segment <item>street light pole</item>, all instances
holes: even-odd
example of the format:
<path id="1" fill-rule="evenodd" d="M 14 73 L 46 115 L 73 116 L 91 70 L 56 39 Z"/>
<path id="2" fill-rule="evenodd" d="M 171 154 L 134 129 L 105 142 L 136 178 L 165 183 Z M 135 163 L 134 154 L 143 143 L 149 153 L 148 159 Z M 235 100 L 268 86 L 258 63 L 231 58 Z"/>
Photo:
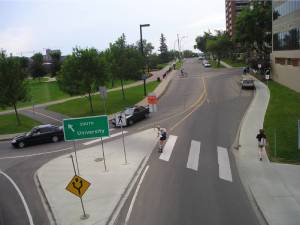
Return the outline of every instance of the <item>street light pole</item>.
<path id="1" fill-rule="evenodd" d="M 142 32 L 142 28 L 144 27 L 148 27 L 151 25 L 149 24 L 140 24 L 140 38 L 141 48 L 141 52 L 144 60 L 145 57 L 143 47 L 143 43 Z M 147 94 L 146 87 L 146 77 L 143 73 L 143 77 L 144 91 L 144 96 L 148 95 Z M 144 66 L 143 68 L 143 72 L 145 73 Z"/>

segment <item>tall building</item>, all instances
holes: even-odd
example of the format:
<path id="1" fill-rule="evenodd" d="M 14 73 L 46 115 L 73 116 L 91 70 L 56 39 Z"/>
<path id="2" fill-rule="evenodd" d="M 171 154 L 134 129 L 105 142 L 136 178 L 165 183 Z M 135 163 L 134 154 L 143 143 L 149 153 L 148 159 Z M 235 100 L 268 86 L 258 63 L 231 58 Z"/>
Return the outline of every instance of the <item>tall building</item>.
<path id="1" fill-rule="evenodd" d="M 286 0 L 282 1 L 274 0 L 272 2 L 273 15 L 272 22 L 272 37 L 273 35 L 272 43 L 273 41 L 271 58 L 272 64 L 272 73 L 273 79 L 289 87 L 290 88 L 300 92 L 300 0 Z"/>
<path id="2" fill-rule="evenodd" d="M 234 36 L 235 30 L 235 21 L 237 16 L 243 8 L 248 6 L 250 1 L 248 0 L 225 0 L 226 18 L 226 30 L 232 38 L 233 34 Z"/>

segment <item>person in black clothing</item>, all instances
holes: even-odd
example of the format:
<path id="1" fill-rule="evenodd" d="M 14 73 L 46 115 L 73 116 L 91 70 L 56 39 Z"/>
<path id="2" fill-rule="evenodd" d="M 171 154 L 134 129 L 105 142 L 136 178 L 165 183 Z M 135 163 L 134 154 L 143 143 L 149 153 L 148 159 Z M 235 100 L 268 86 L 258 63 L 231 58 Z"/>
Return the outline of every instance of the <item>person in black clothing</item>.
<path id="1" fill-rule="evenodd" d="M 260 129 L 259 132 L 259 134 L 257 134 L 256 139 L 258 140 L 259 156 L 259 160 L 262 161 L 262 154 L 264 147 L 265 149 L 266 141 L 266 135 L 264 133 L 263 129 Z"/>

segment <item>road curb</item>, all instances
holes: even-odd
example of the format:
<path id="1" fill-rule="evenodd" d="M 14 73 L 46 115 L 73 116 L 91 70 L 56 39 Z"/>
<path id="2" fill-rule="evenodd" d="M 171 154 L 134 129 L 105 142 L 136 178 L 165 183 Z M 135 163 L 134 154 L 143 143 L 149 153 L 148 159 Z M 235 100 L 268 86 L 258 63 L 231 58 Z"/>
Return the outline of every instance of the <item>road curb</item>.
<path id="1" fill-rule="evenodd" d="M 44 190 L 39 178 L 38 173 L 39 170 L 37 170 L 34 174 L 33 179 L 34 177 L 34 181 L 38 190 L 39 196 L 40 194 L 41 201 L 44 207 L 46 213 L 48 217 L 49 221 L 51 225 L 58 225 L 56 219 L 54 215 L 54 213 L 49 202 L 47 198 Z"/>

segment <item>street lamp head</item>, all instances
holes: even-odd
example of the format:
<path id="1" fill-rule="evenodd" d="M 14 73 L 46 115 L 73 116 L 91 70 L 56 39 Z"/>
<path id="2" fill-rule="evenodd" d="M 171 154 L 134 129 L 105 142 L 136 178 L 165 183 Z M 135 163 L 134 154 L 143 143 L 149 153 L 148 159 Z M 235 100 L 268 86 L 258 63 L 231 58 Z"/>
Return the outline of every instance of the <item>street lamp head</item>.
<path id="1" fill-rule="evenodd" d="M 140 24 L 140 27 L 149 27 L 151 25 L 149 24 Z"/>

